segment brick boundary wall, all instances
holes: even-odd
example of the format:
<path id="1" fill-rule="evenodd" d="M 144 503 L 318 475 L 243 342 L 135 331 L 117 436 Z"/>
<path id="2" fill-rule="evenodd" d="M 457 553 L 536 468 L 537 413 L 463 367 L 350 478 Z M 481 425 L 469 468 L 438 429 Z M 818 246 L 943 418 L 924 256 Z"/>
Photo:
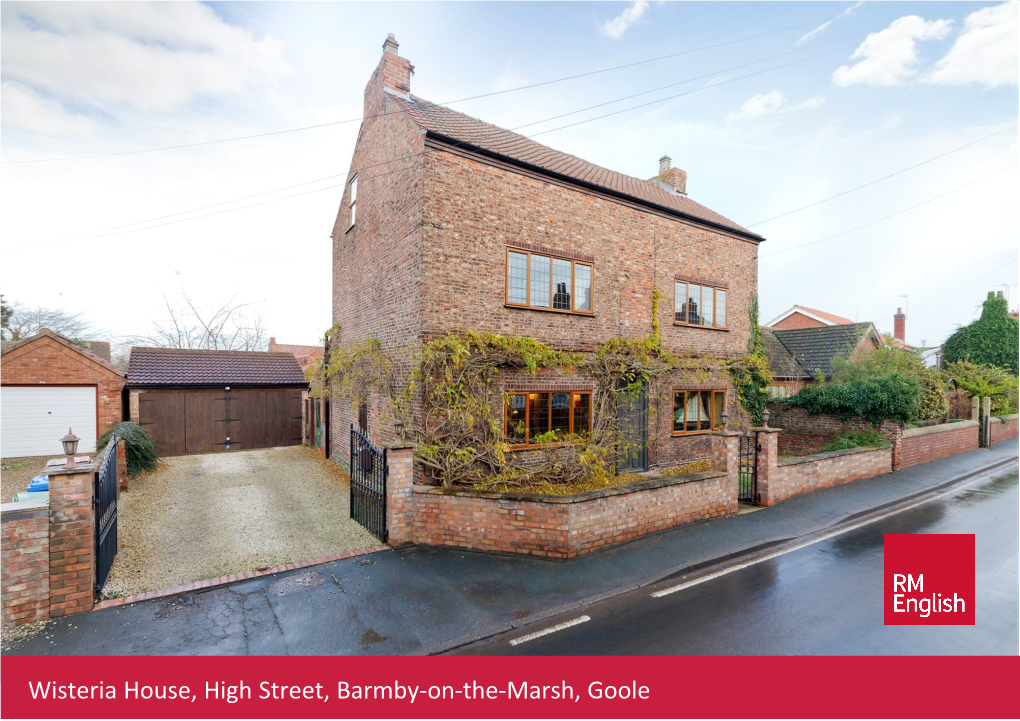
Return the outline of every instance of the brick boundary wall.
<path id="1" fill-rule="evenodd" d="M 70 470 L 61 467 L 41 470 L 50 480 L 49 500 L 4 504 L 1 508 L 3 535 L 0 593 L 2 597 L 2 623 L 34 622 L 91 610 L 95 605 L 94 512 L 94 477 L 109 452 L 117 453 L 118 472 L 126 478 L 124 441 L 114 447 L 108 447 L 91 462 Z"/>
<path id="2" fill-rule="evenodd" d="M 2 521 L 2 552 L 3 562 L 0 572 L 0 586 L 2 590 L 2 623 L 32 623 L 49 618 L 49 510 L 47 501 L 31 501 L 14 504 L 4 504 L 0 517 Z"/>
<path id="3" fill-rule="evenodd" d="M 562 559 L 572 558 L 671 528 L 712 518 L 737 514 L 737 433 L 713 433 L 713 464 L 716 470 L 673 477 L 652 478 L 623 486 L 565 496 L 479 492 L 466 489 L 414 485 L 413 478 L 413 448 L 390 449 L 388 495 L 389 544 L 396 545 L 410 543 L 502 553 L 523 554 Z"/>
<path id="4" fill-rule="evenodd" d="M 1014 414 L 1007 417 L 1008 421 L 1004 424 L 998 417 L 992 417 L 990 421 L 990 440 L 993 445 L 998 442 L 1012 438 L 1016 438 L 1020 433 L 1020 414 Z"/>
<path id="5" fill-rule="evenodd" d="M 824 445 L 838 436 L 850 432 L 867 432 L 874 428 L 873 423 L 861 418 L 853 418 L 845 421 L 832 414 L 810 414 L 802 408 L 786 406 L 781 400 L 769 404 L 770 424 L 776 428 L 781 428 L 783 432 L 780 437 L 778 451 L 785 455 L 801 456 L 819 454 Z M 898 424 L 885 420 L 878 429 L 896 448 L 902 431 Z"/>
<path id="6" fill-rule="evenodd" d="M 758 490 L 761 495 L 761 505 L 770 506 L 796 496 L 891 472 L 893 468 L 894 448 L 859 448 L 804 456 L 780 461 L 778 457 L 779 436 L 784 432 L 778 429 L 762 428 L 755 429 L 758 433 Z"/>
<path id="7" fill-rule="evenodd" d="M 957 423 L 951 423 L 925 427 L 904 429 L 899 445 L 899 469 L 924 463 L 958 453 L 979 449 L 979 423 L 975 421 L 962 421 Z"/>

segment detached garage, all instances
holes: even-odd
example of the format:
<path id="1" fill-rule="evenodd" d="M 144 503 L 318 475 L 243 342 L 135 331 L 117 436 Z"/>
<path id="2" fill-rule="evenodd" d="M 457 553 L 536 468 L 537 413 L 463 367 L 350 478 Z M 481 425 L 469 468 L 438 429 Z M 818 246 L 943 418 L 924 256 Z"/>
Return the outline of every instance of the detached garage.
<path id="1" fill-rule="evenodd" d="M 308 385 L 294 355 L 289 353 L 189 350 L 135 347 L 131 351 L 127 380 L 130 396 L 131 419 L 149 432 L 157 443 L 161 456 L 299 445 L 302 441 L 302 399 Z"/>
<path id="2" fill-rule="evenodd" d="M 125 373 L 103 358 L 52 331 L 43 328 L 37 335 L 7 345 L 0 357 L 0 452 L 3 458 L 63 455 L 60 440 L 71 428 L 80 439 L 79 450 L 86 453 L 94 451 L 98 436 L 124 419 Z"/>

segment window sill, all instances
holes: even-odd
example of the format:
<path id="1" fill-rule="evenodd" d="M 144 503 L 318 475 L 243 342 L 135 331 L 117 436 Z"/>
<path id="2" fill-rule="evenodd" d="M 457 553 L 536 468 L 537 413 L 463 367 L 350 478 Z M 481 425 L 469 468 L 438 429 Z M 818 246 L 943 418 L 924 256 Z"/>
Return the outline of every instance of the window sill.
<path id="1" fill-rule="evenodd" d="M 573 442 L 564 442 L 540 444 L 511 444 L 510 448 L 510 452 L 534 450 L 542 450 L 565 447 L 575 445 L 582 445 L 586 442 L 580 441 L 575 441 Z"/>
<path id="2" fill-rule="evenodd" d="M 732 329 L 728 327 L 719 327 L 688 324 L 690 323 L 684 323 L 673 321 L 673 325 L 679 327 L 683 327 L 695 329 L 722 332 L 728 332 Z"/>
<path id="3" fill-rule="evenodd" d="M 554 313 L 587 317 L 595 317 L 594 312 L 585 311 L 567 310 L 520 305 L 505 303 L 504 307 L 508 309 L 534 311 Z"/>
<path id="4" fill-rule="evenodd" d="M 671 437 L 678 437 L 693 436 L 709 434 L 723 430 L 722 428 L 717 428 L 715 429 L 710 429 L 695 431 L 689 431 L 679 432 L 675 431 L 671 432 Z"/>

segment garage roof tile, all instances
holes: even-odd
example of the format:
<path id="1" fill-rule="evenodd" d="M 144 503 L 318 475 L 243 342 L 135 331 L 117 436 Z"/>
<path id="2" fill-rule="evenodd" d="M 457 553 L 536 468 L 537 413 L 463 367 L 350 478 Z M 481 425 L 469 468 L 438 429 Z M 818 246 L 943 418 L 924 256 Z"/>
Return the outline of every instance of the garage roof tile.
<path id="1" fill-rule="evenodd" d="M 273 352 L 198 350 L 132 347 L 128 371 L 128 385 L 137 386 L 235 385 L 240 386 L 266 385 L 307 385 L 304 375 L 293 353 Z"/>

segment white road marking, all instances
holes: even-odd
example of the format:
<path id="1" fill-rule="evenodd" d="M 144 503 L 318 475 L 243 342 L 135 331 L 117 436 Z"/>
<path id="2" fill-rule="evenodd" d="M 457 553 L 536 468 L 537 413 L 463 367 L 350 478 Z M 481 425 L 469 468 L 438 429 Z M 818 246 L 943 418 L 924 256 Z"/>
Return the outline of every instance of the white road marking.
<path id="1" fill-rule="evenodd" d="M 954 487 L 936 495 L 921 499 L 914 503 L 896 509 L 865 521 L 851 525 L 812 539 L 803 543 L 768 554 L 745 563 L 730 567 L 677 585 L 672 587 L 651 593 L 651 597 L 659 598 L 714 579 L 772 559 L 793 552 L 836 536 L 841 535 L 911 509 L 929 502 L 958 492 L 962 489 L 986 478 L 988 474 L 982 473 L 972 480 Z M 993 470 L 997 473 L 1002 467 L 998 467 Z"/>
<path id="2" fill-rule="evenodd" d="M 561 623 L 540 631 L 534 632 L 510 641 L 511 646 L 515 646 L 540 637 L 565 629 L 591 620 L 589 616 L 584 615 L 575 619 Z"/>

